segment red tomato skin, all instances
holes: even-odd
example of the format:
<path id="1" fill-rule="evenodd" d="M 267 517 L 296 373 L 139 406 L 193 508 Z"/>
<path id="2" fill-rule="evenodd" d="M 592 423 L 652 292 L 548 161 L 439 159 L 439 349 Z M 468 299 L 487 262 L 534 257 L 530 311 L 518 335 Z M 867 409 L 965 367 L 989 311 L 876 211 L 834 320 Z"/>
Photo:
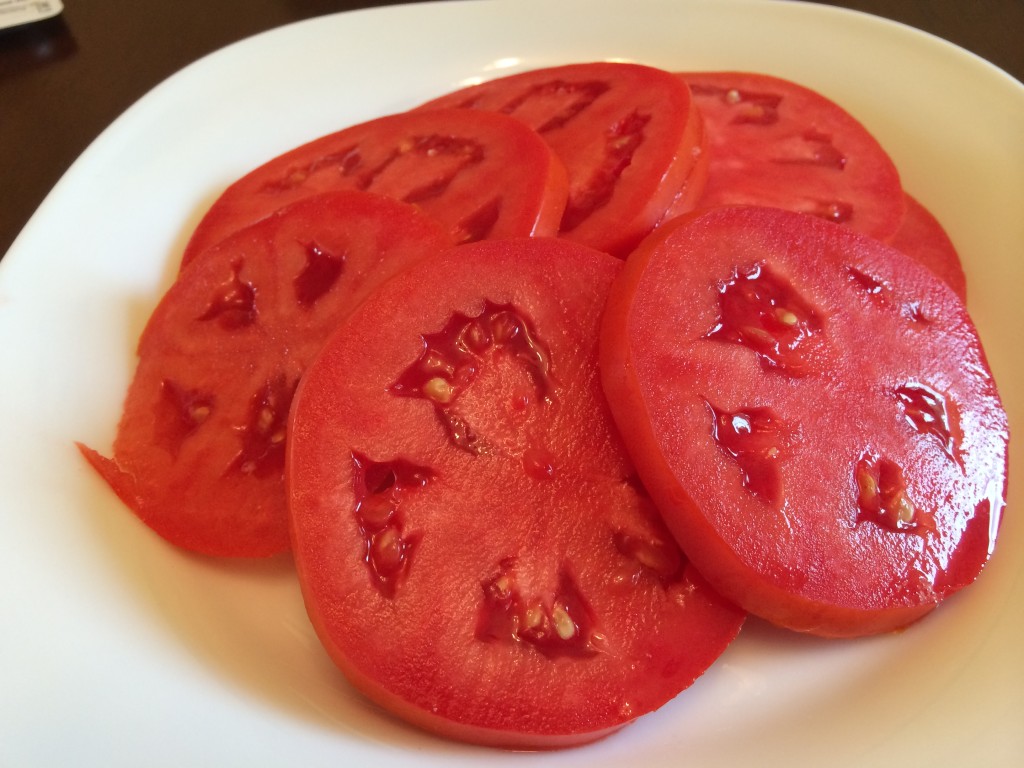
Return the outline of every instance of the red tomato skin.
<path id="1" fill-rule="evenodd" d="M 337 192 L 307 198 L 230 237 L 180 273 L 154 311 L 138 343 L 139 362 L 126 399 L 110 459 L 81 444 L 80 451 L 130 509 L 165 540 L 186 550 L 217 557 L 267 557 L 290 549 L 283 478 L 283 438 L 292 389 L 330 331 L 378 283 L 400 269 L 452 244 L 436 222 L 411 206 L 366 192 Z M 314 259 L 310 250 L 344 259 L 342 269 L 311 292 L 308 279 Z M 239 319 L 237 304 L 248 288 L 254 296 L 254 316 Z M 211 307 L 224 311 L 211 318 Z"/>
<path id="2" fill-rule="evenodd" d="M 724 205 L 765 205 L 817 215 L 885 241 L 898 230 L 904 215 L 904 195 L 898 171 L 887 152 L 865 126 L 843 108 L 820 93 L 792 81 L 760 73 L 730 71 L 724 72 L 684 72 L 678 74 L 690 87 L 695 103 L 702 114 L 709 139 L 710 168 L 700 207 Z"/>
<path id="3" fill-rule="evenodd" d="M 960 299 L 935 276 L 888 246 L 809 217 L 773 209 L 721 208 L 693 213 L 663 225 L 633 253 L 611 291 L 601 330 L 601 376 L 611 409 L 640 476 L 686 554 L 716 590 L 745 609 L 783 627 L 827 637 L 849 637 L 889 632 L 914 622 L 977 577 L 992 550 L 1005 503 L 1008 425 L 979 340 Z M 860 329 L 815 352 L 819 357 L 801 379 L 766 372 L 747 348 L 703 338 L 715 326 L 723 266 L 762 260 L 799 286 L 815 305 L 844 315 L 823 314 L 830 329 L 847 322 Z M 792 488 L 780 512 L 752 496 L 737 475 L 737 464 L 712 440 L 705 398 L 730 411 L 758 406 L 773 409 L 782 422 L 798 423 L 780 445 L 782 480 Z M 861 444 L 901 458 L 915 469 L 908 493 L 933 515 L 935 530 L 904 532 L 884 530 L 859 516 L 854 468 Z M 895 289 L 885 310 L 868 303 L 867 322 L 875 321 L 903 300 L 933 318 L 935 331 L 902 321 L 901 340 L 889 346 L 869 341 L 885 332 L 858 319 L 855 311 L 799 274 L 808 264 L 817 275 L 840 276 L 831 291 L 852 282 L 843 271 L 850 265 L 881 276 Z M 922 379 L 947 380 L 957 457 L 966 470 L 956 469 L 928 434 L 910 435 L 897 406 L 877 393 L 914 379 L 903 358 L 917 359 Z M 684 263 L 707 270 L 702 286 L 672 273 Z M 902 581 L 893 553 L 904 553 L 917 582 Z M 834 352 L 839 348 L 855 350 L 844 363 Z M 786 260 L 778 255 L 791 249 L 805 256 Z M 901 439 L 913 446 L 909 458 L 901 453 Z M 731 254 L 708 256 L 725 243 Z M 864 386 L 875 377 L 889 385 Z M 932 351 L 918 354 L 910 350 L 919 345 Z"/>
<path id="4" fill-rule="evenodd" d="M 673 80 L 673 74 L 649 66 L 618 62 L 587 62 L 536 69 L 507 76 L 446 94 L 430 101 L 420 108 L 458 107 L 512 114 L 540 133 L 567 167 L 569 178 L 569 200 L 559 236 L 623 258 L 664 217 L 667 209 L 675 202 L 677 211 L 682 211 L 703 185 L 704 175 L 690 173 L 701 156 L 703 127 L 700 115 L 693 105 L 688 89 Z M 621 147 L 630 147 L 629 158 L 615 164 L 615 153 Z M 594 193 L 604 187 L 613 191 L 606 199 Z"/>
<path id="5" fill-rule="evenodd" d="M 560 240 L 484 241 L 456 249 L 402 273 L 375 293 L 336 333 L 304 377 L 294 403 L 287 460 L 294 557 L 310 619 L 330 656 L 358 689 L 404 720 L 453 739 L 510 748 L 553 749 L 598 739 L 667 701 L 702 672 L 738 633 L 744 614 L 715 594 L 689 565 L 663 582 L 622 554 L 632 546 L 624 537 L 613 545 L 614 531 L 636 531 L 636 542 L 658 541 L 678 553 L 670 534 L 637 486 L 604 404 L 596 371 L 596 331 L 605 290 L 622 263 L 612 257 Z M 478 456 L 452 446 L 435 417 L 431 403 L 419 397 L 397 397 L 388 390 L 423 352 L 427 339 L 458 313 L 476 318 L 488 301 L 520 311 L 550 356 L 550 403 L 537 395 L 508 357 L 489 357 L 458 401 L 488 449 Z M 527 642 L 479 636 L 483 586 L 504 566 L 529 602 L 549 590 L 563 572 L 572 578 L 612 652 L 548 657 Z M 402 492 L 403 531 L 416 538 L 407 574 L 390 595 L 376 587 L 364 557 L 363 526 L 355 511 L 353 452 L 379 462 L 400 461 L 430 469 L 423 488 Z M 372 345 L 375 355 L 353 378 L 353 363 Z M 551 458 L 545 472 L 533 458 L 540 451 Z"/>
<path id="6" fill-rule="evenodd" d="M 908 194 L 906 198 L 906 214 L 900 227 L 888 242 L 893 246 L 925 265 L 945 281 L 962 300 L 966 301 L 967 295 L 966 278 L 959 255 L 952 241 L 939 221 L 921 202 Z"/>
<path id="7" fill-rule="evenodd" d="M 442 110 L 433 112 L 399 113 L 364 122 L 316 139 L 275 157 L 231 184 L 212 205 L 194 231 L 183 254 L 183 265 L 236 230 L 248 226 L 289 204 L 314 194 L 345 189 L 373 192 L 415 204 L 440 221 L 455 243 L 483 238 L 554 235 L 561 219 L 567 192 L 565 169 L 542 140 L 519 123 L 504 116 L 457 110 Z"/>

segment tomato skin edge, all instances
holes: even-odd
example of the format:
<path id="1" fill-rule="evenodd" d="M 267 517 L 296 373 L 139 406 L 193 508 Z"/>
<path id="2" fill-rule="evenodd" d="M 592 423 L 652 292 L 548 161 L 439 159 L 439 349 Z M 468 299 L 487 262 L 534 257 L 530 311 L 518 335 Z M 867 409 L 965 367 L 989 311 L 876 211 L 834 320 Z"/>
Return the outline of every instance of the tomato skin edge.
<path id="1" fill-rule="evenodd" d="M 488 747 L 519 751 L 549 751 L 579 746 L 606 738 L 634 721 L 625 722 L 603 730 L 573 734 L 541 734 L 504 731 L 456 722 L 410 704 L 403 698 L 391 692 L 364 673 L 331 643 L 331 633 L 317 623 L 315 611 L 308 611 L 311 621 L 326 651 L 345 678 L 353 687 L 382 709 L 384 714 L 400 725 L 405 724 L 453 741 Z"/>

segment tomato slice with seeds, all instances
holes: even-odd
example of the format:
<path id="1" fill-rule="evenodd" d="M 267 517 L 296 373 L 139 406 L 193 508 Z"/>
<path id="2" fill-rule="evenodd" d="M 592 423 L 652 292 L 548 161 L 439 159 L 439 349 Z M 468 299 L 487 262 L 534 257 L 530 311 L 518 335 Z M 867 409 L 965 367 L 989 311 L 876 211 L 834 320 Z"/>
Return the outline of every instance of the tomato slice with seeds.
<path id="1" fill-rule="evenodd" d="M 1007 421 L 975 330 L 960 299 L 936 275 L 889 246 L 815 217 L 769 208 L 722 207 L 684 216 L 664 225 L 632 254 L 611 292 L 602 331 L 601 376 L 614 415 L 640 475 L 683 549 L 713 586 L 747 610 L 786 627 L 827 636 L 853 636 L 892 630 L 917 619 L 977 577 L 994 545 L 1006 493 Z"/>
<path id="2" fill-rule="evenodd" d="M 313 194 L 346 189 L 374 192 L 414 204 L 439 220 L 448 229 L 454 242 L 467 242 L 485 238 L 555 234 L 565 205 L 567 191 L 565 170 L 544 142 L 514 119 L 501 115 L 483 114 L 473 111 L 444 110 L 391 115 L 365 122 L 322 137 L 275 157 L 232 184 L 218 197 L 194 231 L 184 253 L 183 264 L 237 230 L 258 221 L 286 205 Z"/>
<path id="3" fill-rule="evenodd" d="M 897 168 L 882 146 L 857 119 L 828 98 L 804 86 L 766 74 L 742 72 L 686 72 L 679 75 L 687 83 L 704 120 L 708 138 L 709 174 L 699 206 L 740 204 L 772 206 L 815 215 L 884 240 L 897 232 L 904 214 L 904 196 Z M 673 214 L 686 212 L 677 208 Z"/>
<path id="4" fill-rule="evenodd" d="M 671 74 L 653 67 L 621 62 L 592 62 L 536 69 L 499 78 L 442 96 L 427 103 L 424 108 L 455 107 L 511 114 L 536 130 L 552 147 L 569 174 L 569 197 L 560 228 L 560 236 L 622 257 L 659 222 L 674 200 L 681 209 L 695 198 L 704 176 L 691 173 L 700 158 L 703 138 L 700 113 L 693 106 L 688 89 Z"/>
<path id="5" fill-rule="evenodd" d="M 606 291 L 622 263 L 606 254 L 558 239 L 525 239 L 468 244 L 414 266 L 380 288 L 341 327 L 307 371 L 293 405 L 288 453 L 288 478 L 296 566 L 310 618 L 332 658 L 356 686 L 391 711 L 419 726 L 458 739 L 510 747 L 555 748 L 598 738 L 666 702 L 693 681 L 734 638 L 745 615 L 715 594 L 688 564 L 642 489 L 612 427 L 596 373 L 597 331 Z"/>
<path id="6" fill-rule="evenodd" d="M 128 506 L 155 531 L 174 544 L 209 555 L 251 557 L 269 555 L 289 549 L 283 474 L 287 416 L 295 387 L 306 366 L 334 327 L 373 287 L 403 267 L 451 245 L 438 223 L 409 205 L 359 191 L 317 195 L 293 205 L 226 240 L 183 270 L 153 313 L 138 345 L 139 359 L 110 458 L 82 445 L 82 452 Z"/>
<path id="7" fill-rule="evenodd" d="M 960 298 L 966 300 L 967 287 L 966 278 L 959 255 L 952 241 L 940 222 L 919 200 L 906 194 L 906 213 L 899 229 L 887 242 L 922 263 L 943 279 L 957 294 Z"/>

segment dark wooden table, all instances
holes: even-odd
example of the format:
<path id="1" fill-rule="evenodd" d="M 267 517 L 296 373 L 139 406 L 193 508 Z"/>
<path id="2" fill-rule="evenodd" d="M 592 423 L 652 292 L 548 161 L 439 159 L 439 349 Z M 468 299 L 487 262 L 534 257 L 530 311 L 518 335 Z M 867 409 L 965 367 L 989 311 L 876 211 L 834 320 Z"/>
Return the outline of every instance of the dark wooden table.
<path id="1" fill-rule="evenodd" d="M 294 21 L 340 11 L 373 6 L 398 4 L 398 0 L 159 0 L 64 0 L 65 10 L 59 18 L 24 27 L 0 31 L 0 257 L 6 253 L 21 228 L 70 164 L 117 116 L 159 82 L 201 56 L 253 34 Z M 947 39 L 987 59 L 1017 78 L 1024 81 L 1024 0 L 846 0 L 828 4 L 858 9 L 905 23 Z"/>

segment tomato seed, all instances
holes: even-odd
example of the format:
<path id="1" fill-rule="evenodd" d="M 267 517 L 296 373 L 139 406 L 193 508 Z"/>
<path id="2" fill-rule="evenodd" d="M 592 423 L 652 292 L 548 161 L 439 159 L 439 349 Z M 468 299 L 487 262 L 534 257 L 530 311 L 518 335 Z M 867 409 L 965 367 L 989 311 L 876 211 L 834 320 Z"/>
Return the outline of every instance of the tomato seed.
<path id="1" fill-rule="evenodd" d="M 429 399 L 437 403 L 447 404 L 453 399 L 454 393 L 452 386 L 443 378 L 439 377 L 435 377 L 428 380 L 423 387 L 423 394 Z"/>

